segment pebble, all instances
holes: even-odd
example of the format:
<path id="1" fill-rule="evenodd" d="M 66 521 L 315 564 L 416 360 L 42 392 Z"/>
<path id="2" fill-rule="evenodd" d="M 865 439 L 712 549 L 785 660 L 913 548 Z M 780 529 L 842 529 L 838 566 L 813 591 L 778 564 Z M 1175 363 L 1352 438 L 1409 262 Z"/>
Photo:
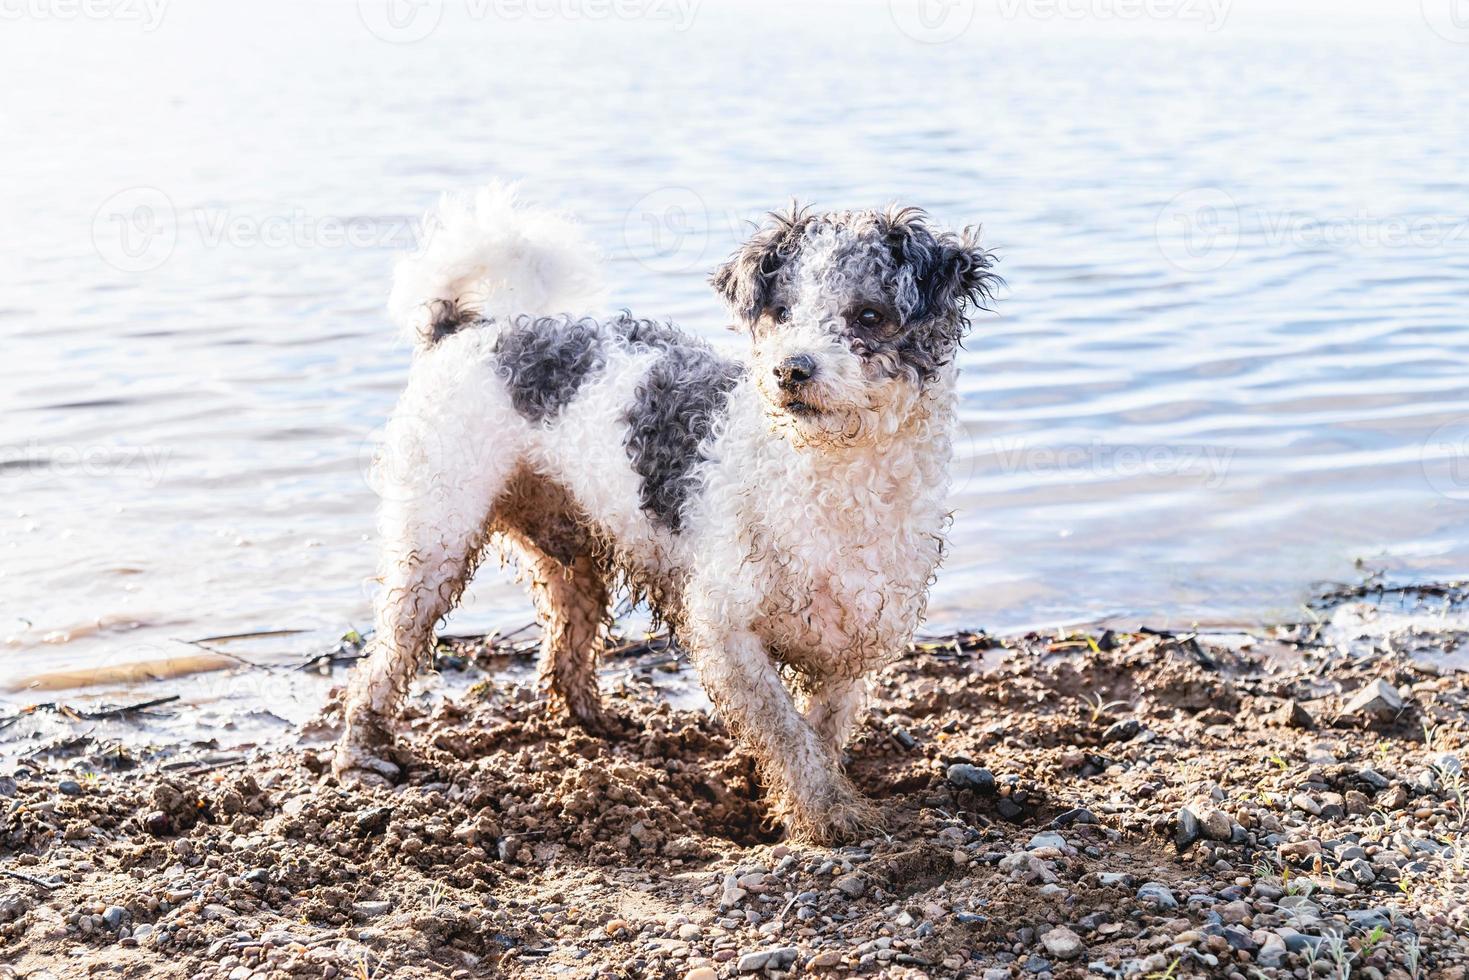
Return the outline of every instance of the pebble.
<path id="1" fill-rule="evenodd" d="M 388 913 L 391 909 L 391 901 L 358 901 L 353 906 L 354 912 L 361 916 L 369 918 L 380 916 Z"/>
<path id="2" fill-rule="evenodd" d="M 717 971 L 710 967 L 699 967 L 688 972 L 685 976 L 684 980 L 717 980 L 718 976 Z"/>
<path id="3" fill-rule="evenodd" d="M 1134 738 L 1139 734 L 1141 727 L 1137 719 L 1127 719 L 1109 726 L 1102 735 L 1103 743 L 1125 742 Z"/>
<path id="4" fill-rule="evenodd" d="M 833 887 L 850 898 L 859 898 L 866 892 L 866 884 L 863 878 L 854 872 L 836 877 L 833 883 Z"/>
<path id="5" fill-rule="evenodd" d="M 1196 814 L 1189 807 L 1183 807 L 1178 812 L 1175 819 L 1176 825 L 1174 837 L 1176 849 L 1181 852 L 1187 849 L 1200 838 L 1202 831 L 1200 822 Z"/>
<path id="6" fill-rule="evenodd" d="M 58 785 L 59 792 L 65 795 L 76 796 L 83 794 L 83 788 L 79 782 L 72 780 L 62 780 Z"/>
<path id="7" fill-rule="evenodd" d="M 751 951 L 740 955 L 737 964 L 737 971 L 742 972 L 754 972 L 765 969 L 782 969 L 794 963 L 799 951 L 794 947 L 783 947 L 774 949 Z"/>
<path id="8" fill-rule="evenodd" d="M 996 789 L 996 780 L 994 775 L 987 769 L 964 763 L 956 763 L 948 767 L 946 775 L 949 782 L 957 788 L 969 790 L 983 794 L 993 794 Z"/>
<path id="9" fill-rule="evenodd" d="M 1137 898 L 1142 901 L 1149 902 L 1161 910 L 1170 910 L 1178 908 L 1178 901 L 1168 887 L 1160 882 L 1147 882 L 1138 889 Z"/>
<path id="10" fill-rule="evenodd" d="M 103 920 L 109 929 L 115 931 L 121 928 L 127 913 L 125 909 L 119 906 L 114 905 L 108 907 L 103 914 Z"/>
<path id="11" fill-rule="evenodd" d="M 1391 721 L 1402 711 L 1404 704 L 1401 694 L 1388 682 L 1380 678 L 1371 682 L 1358 691 L 1348 700 L 1343 709 L 1343 715 L 1366 717 L 1385 722 Z"/>
<path id="12" fill-rule="evenodd" d="M 355 820 L 355 826 L 357 833 L 361 836 L 368 836 L 384 833 L 388 826 L 394 811 L 392 807 L 382 806 L 367 809 L 359 813 Z"/>
<path id="13" fill-rule="evenodd" d="M 1050 831 L 1046 831 L 1034 835 L 1027 846 L 1030 851 L 1045 848 L 1052 848 L 1059 851 L 1065 851 L 1068 847 L 1067 843 L 1061 835 Z"/>
<path id="14" fill-rule="evenodd" d="M 1068 928 L 1064 926 L 1058 926 L 1041 935 L 1041 941 L 1047 951 L 1052 957 L 1062 960 L 1068 960 L 1076 958 L 1083 952 L 1084 946 L 1079 936 Z"/>

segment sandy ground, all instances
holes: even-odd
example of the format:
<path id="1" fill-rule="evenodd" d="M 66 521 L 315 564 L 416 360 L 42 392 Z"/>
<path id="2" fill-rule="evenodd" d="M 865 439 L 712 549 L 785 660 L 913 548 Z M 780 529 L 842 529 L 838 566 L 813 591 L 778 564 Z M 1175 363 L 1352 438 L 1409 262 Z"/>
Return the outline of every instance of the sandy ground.
<path id="1" fill-rule="evenodd" d="M 302 744 L 222 759 L 206 744 L 140 764 L 119 752 L 59 740 L 0 778 L 0 975 L 168 977 L 712 977 L 858 974 L 892 977 L 1463 977 L 1469 964 L 1469 847 L 1461 760 L 1469 747 L 1467 676 L 1448 669 L 1467 639 L 1447 614 L 1431 628 L 1375 606 L 1342 606 L 1321 622 L 1252 636 L 1109 632 L 995 639 L 973 634 L 921 644 L 880 677 L 871 714 L 850 749 L 849 772 L 886 813 L 885 831 L 831 850 L 785 841 L 768 823 L 750 762 L 688 694 L 690 673 L 667 653 L 650 653 L 607 697 L 630 725 L 621 740 L 594 739 L 549 717 L 534 689 L 484 644 L 460 643 L 440 665 L 463 679 L 455 695 L 419 694 L 401 746 L 409 780 L 394 791 L 344 792 L 330 776 L 325 746 L 337 721 L 334 703 L 300 733 Z"/>

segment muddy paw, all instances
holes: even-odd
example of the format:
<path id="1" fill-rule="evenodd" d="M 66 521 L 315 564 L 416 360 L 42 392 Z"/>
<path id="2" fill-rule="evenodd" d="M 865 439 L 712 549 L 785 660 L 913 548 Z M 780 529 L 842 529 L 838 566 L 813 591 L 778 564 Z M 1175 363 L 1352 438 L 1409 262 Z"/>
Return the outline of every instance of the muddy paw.
<path id="1" fill-rule="evenodd" d="M 599 708 L 595 711 L 578 713 L 571 716 L 571 721 L 593 736 L 610 740 L 619 740 L 635 734 L 639 728 L 636 722 L 615 712 Z"/>
<path id="2" fill-rule="evenodd" d="M 402 768 L 387 757 L 392 738 L 380 727 L 358 721 L 350 724 L 334 750 L 333 759 L 333 772 L 343 787 L 390 787 L 402 779 Z"/>
<path id="3" fill-rule="evenodd" d="M 817 805 L 794 805 L 782 808 L 780 813 L 790 838 L 804 842 L 823 845 L 871 836 L 881 830 L 884 822 L 882 812 L 848 785 L 842 787 L 827 800 Z"/>

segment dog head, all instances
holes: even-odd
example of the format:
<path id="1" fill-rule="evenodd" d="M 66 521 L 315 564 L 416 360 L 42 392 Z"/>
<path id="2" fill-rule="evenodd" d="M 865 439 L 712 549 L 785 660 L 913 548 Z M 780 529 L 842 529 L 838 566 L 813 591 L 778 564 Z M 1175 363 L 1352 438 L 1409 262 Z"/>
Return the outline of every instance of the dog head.
<path id="1" fill-rule="evenodd" d="M 968 325 L 967 308 L 983 306 L 1000 280 L 992 271 L 993 256 L 979 246 L 976 229 L 957 234 L 931 230 L 926 213 L 916 208 L 813 213 L 793 205 L 788 212 L 774 214 L 710 279 L 738 320 L 751 331 L 754 347 L 752 371 L 771 418 L 800 444 L 856 445 L 897 430 L 952 360 Z"/>

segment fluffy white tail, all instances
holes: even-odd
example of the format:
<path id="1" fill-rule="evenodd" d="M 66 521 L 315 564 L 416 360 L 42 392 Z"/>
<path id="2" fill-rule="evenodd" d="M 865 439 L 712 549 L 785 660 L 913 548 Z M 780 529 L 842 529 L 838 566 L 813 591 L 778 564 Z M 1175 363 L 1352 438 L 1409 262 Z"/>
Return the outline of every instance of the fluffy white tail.
<path id="1" fill-rule="evenodd" d="M 520 314 L 596 313 L 602 296 L 601 269 L 597 254 L 574 223 L 564 215 L 517 204 L 515 186 L 495 182 L 471 196 L 444 196 L 437 210 L 423 220 L 420 249 L 397 263 L 388 313 L 419 349 L 426 348 L 476 316 L 499 317 Z"/>

